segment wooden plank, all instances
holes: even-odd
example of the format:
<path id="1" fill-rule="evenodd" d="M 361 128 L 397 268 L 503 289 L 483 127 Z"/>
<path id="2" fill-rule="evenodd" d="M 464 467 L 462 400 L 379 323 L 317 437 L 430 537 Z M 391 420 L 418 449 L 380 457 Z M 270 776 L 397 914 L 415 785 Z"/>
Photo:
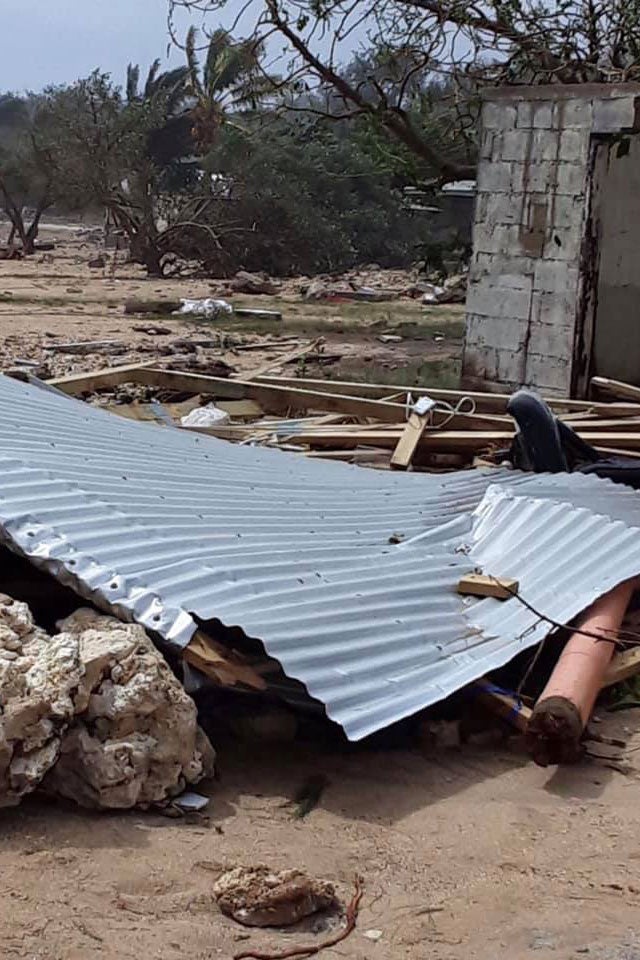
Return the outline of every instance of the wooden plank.
<path id="1" fill-rule="evenodd" d="M 577 432 L 586 433 L 602 431 L 611 432 L 640 431 L 640 418 L 634 417 L 628 418 L 620 418 L 612 419 L 598 418 L 590 420 L 582 420 L 568 421 L 568 426 Z"/>
<path id="2" fill-rule="evenodd" d="M 473 697 L 486 706 L 489 710 L 509 723 L 521 732 L 525 734 L 532 712 L 531 708 L 513 696 L 497 687 L 487 678 L 482 678 L 471 685 Z"/>
<path id="3" fill-rule="evenodd" d="M 278 321 L 282 320 L 282 313 L 279 311 L 275 311 L 263 309 L 245 308 L 233 306 L 233 316 L 240 318 L 267 319 L 274 321 Z"/>
<path id="4" fill-rule="evenodd" d="M 252 399 L 269 413 L 286 414 L 291 410 L 324 410 L 365 419 L 372 419 L 387 423 L 404 424 L 406 415 L 405 405 L 388 401 L 288 387 L 275 386 L 260 381 L 220 378 L 178 371 L 158 369 L 157 360 L 125 368 L 131 374 L 121 383 L 128 380 L 147 385 L 195 394 L 210 395 L 217 398 L 242 399 Z M 493 429 L 500 430 L 509 430 L 513 422 L 510 418 L 473 414 L 457 414 L 449 423 L 452 428 L 484 431 Z M 435 422 L 442 418 L 446 414 L 435 414 Z"/>
<path id="5" fill-rule="evenodd" d="M 431 430 L 426 429 L 420 441 L 419 449 L 447 452 L 457 452 L 462 451 L 477 452 L 490 447 L 504 448 L 509 446 L 513 438 L 513 432 L 498 431 Z M 357 446 L 363 444 L 388 448 L 394 448 L 401 435 L 399 429 L 386 429 L 378 427 L 372 427 L 353 430 L 342 428 L 335 430 L 308 430 L 295 435 L 295 440 L 303 444 L 326 446 Z M 583 434 L 585 440 L 606 452 L 616 452 L 623 456 L 627 450 L 633 452 L 640 452 L 640 433 L 611 433 L 596 432 Z"/>
<path id="6" fill-rule="evenodd" d="M 420 414 L 412 411 L 401 436 L 391 457 L 390 464 L 391 468 L 405 470 L 410 466 L 412 459 L 429 421 L 430 413 Z"/>
<path id="7" fill-rule="evenodd" d="M 295 442 L 312 446 L 356 447 L 364 445 L 391 449 L 395 448 L 404 428 L 386 429 L 373 427 L 363 428 L 351 431 L 345 428 L 301 431 L 292 438 Z M 492 444 L 508 445 L 513 434 L 497 432 L 429 430 L 424 432 L 419 444 L 421 450 L 456 453 L 460 451 L 474 452 L 485 449 Z"/>
<path id="8" fill-rule="evenodd" d="M 263 408 L 253 400 L 227 400 L 223 399 L 215 404 L 222 410 L 228 413 L 232 418 L 240 418 L 255 419 L 262 416 L 264 412 Z"/>
<path id="9" fill-rule="evenodd" d="M 308 451 L 304 454 L 307 458 L 314 459 L 323 459 L 352 462 L 364 462 L 381 461 L 387 463 L 389 460 L 389 454 L 387 450 L 363 448 L 364 449 Z"/>
<path id="10" fill-rule="evenodd" d="M 302 387 L 313 390 L 367 397 L 373 399 L 381 399 L 393 397 L 403 398 L 409 391 L 415 399 L 420 396 L 429 396 L 437 400 L 443 400 L 454 405 L 463 397 L 470 397 L 475 403 L 479 413 L 506 413 L 509 395 L 483 392 L 434 388 L 427 386 L 414 386 L 387 384 L 378 384 L 320 379 L 313 379 L 264 375 L 259 378 L 260 382 L 283 386 Z M 554 411 L 593 412 L 594 415 L 615 416 L 640 416 L 639 403 L 615 404 L 546 397 L 546 401 Z"/>
<path id="11" fill-rule="evenodd" d="M 614 656 L 607 670 L 602 684 L 603 688 L 614 685 L 630 678 L 640 673 L 640 645 L 632 648 L 617 652 Z"/>
<path id="12" fill-rule="evenodd" d="M 71 374 L 66 376 L 50 379 L 45 382 L 65 393 L 72 395 L 104 389 L 108 389 L 127 382 L 138 382 L 135 375 L 140 369 L 153 367 L 158 365 L 158 357 L 153 360 L 144 361 L 126 365 L 102 368 L 95 371 Z"/>
<path id="13" fill-rule="evenodd" d="M 599 453 L 606 457 L 617 457 L 635 459 L 640 459 L 640 450 L 636 451 L 612 448 L 606 448 L 595 446 L 594 449 Z M 584 439 L 589 440 L 589 436 L 587 434 Z"/>
<path id="14" fill-rule="evenodd" d="M 593 377 L 590 382 L 591 388 L 599 393 L 629 400 L 640 403 L 640 387 L 620 381 L 602 377 Z"/>
<path id="15" fill-rule="evenodd" d="M 320 410 L 396 423 L 405 422 L 405 409 L 404 405 L 357 397 L 338 395 L 286 387 L 276 387 L 251 381 L 225 379 L 180 372 L 146 368 L 140 368 L 135 374 L 136 382 L 197 394 L 206 394 L 216 397 L 234 399 L 253 399 L 267 412 L 283 414 L 290 410 Z"/>
<path id="16" fill-rule="evenodd" d="M 203 631 L 198 629 L 183 652 L 184 659 L 219 684 L 226 686 L 234 686 L 241 684 L 257 690 L 266 690 L 266 681 L 250 666 L 241 662 L 233 653 L 221 644 L 216 642 Z"/>
<path id="17" fill-rule="evenodd" d="M 279 357 L 273 357 L 266 361 L 260 366 L 254 370 L 243 374 L 243 380 L 250 380 L 255 379 L 273 369 L 306 356 L 319 348 L 324 341 L 324 337 L 319 337 L 312 341 L 308 341 L 285 354 Z"/>
<path id="18" fill-rule="evenodd" d="M 514 579 L 493 577 L 481 574 L 468 574 L 460 579 L 457 586 L 457 592 L 461 594 L 482 597 L 490 597 L 502 600 L 507 600 L 513 597 L 519 591 L 519 582 Z"/>

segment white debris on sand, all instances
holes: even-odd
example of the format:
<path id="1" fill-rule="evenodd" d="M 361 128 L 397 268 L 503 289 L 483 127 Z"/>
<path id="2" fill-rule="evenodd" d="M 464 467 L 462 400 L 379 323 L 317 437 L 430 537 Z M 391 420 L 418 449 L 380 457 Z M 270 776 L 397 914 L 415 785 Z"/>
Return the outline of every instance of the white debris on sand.
<path id="1" fill-rule="evenodd" d="M 75 801 L 82 806 L 97 809 L 144 807 L 175 796 L 213 771 L 214 751 L 197 724 L 196 708 L 142 628 L 84 608 L 59 624 L 59 633 L 52 637 L 36 625 L 27 605 L 0 595 L 0 807 L 18 804 L 23 796 L 39 788 Z"/>

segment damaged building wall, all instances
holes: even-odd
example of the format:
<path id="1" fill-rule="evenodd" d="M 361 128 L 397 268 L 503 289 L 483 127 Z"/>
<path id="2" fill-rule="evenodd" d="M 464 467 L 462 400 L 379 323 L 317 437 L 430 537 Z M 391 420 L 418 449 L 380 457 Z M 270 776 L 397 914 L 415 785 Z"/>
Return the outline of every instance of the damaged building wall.
<path id="1" fill-rule="evenodd" d="M 598 145 L 594 173 L 595 208 L 597 212 L 599 244 L 598 272 L 593 341 L 593 361 L 590 373 L 639 384 L 640 328 L 638 321 L 638 304 L 640 300 L 640 272 L 638 268 L 638 251 L 640 247 L 640 136 L 621 137 Z"/>
<path id="2" fill-rule="evenodd" d="M 582 258 L 592 255 L 584 240 L 590 215 L 591 169 L 594 138 L 610 136 L 636 128 L 636 98 L 640 96 L 640 85 L 594 85 L 515 88 L 491 91 L 483 103 L 481 151 L 478 171 L 474 247 L 467 304 L 467 331 L 462 375 L 468 386 L 495 384 L 500 389 L 510 389 L 525 383 L 551 394 L 570 394 L 578 371 L 573 359 L 584 324 L 581 312 L 587 299 L 583 281 L 590 271 L 582 269 Z"/>

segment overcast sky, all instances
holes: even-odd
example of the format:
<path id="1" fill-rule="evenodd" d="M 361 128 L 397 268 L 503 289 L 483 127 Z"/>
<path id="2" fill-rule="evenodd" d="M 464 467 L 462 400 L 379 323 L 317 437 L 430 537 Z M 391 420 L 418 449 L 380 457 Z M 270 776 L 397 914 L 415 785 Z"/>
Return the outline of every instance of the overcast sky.
<path id="1" fill-rule="evenodd" d="M 157 56 L 161 58 L 163 67 L 183 64 L 184 53 L 174 48 L 168 52 L 169 38 L 167 27 L 168 0 L 0 0 L 0 92 L 38 91 L 50 84 L 68 83 L 87 76 L 96 68 L 108 73 L 120 84 L 124 83 L 128 63 L 138 63 L 144 72 Z M 362 25 L 344 44 L 339 55 L 348 58 L 364 39 L 366 30 Z M 230 29 L 236 16 L 245 6 L 245 0 L 227 0 L 223 25 Z M 183 37 L 190 23 L 200 26 L 202 20 L 183 11 L 176 19 L 178 31 Z M 250 33 L 252 18 L 246 15 L 235 32 L 241 35 Z M 219 25 L 210 14 L 206 24 L 213 29 Z"/>
<path id="2" fill-rule="evenodd" d="M 167 64 L 167 0 L 0 0 L 0 90 L 38 90 L 51 83 L 66 83 L 88 75 L 96 66 L 112 74 L 113 78 L 122 83 L 128 62 L 139 62 L 144 69 L 158 56 Z M 174 51 L 171 57 L 172 62 L 182 62 L 182 54 Z"/>

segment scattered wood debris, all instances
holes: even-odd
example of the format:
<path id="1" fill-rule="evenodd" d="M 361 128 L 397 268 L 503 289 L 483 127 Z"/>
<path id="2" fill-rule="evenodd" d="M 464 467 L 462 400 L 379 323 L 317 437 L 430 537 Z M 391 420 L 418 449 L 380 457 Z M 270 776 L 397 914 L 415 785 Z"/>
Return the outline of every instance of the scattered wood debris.
<path id="1" fill-rule="evenodd" d="M 503 600 L 507 600 L 517 595 L 519 588 L 518 580 L 507 578 L 498 578 L 481 574 L 468 574 L 459 581 L 457 588 L 459 594 L 481 597 L 491 597 Z"/>

